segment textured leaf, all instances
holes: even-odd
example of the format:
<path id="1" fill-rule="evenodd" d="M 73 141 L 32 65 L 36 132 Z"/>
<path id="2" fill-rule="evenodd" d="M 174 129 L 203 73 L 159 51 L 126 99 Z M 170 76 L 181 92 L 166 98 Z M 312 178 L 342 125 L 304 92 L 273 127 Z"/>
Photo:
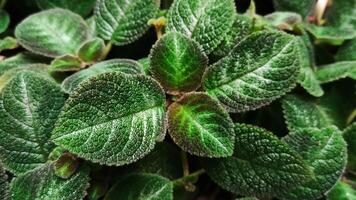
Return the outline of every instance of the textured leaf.
<path id="1" fill-rule="evenodd" d="M 232 155 L 234 148 L 234 136 L 233 123 L 225 109 L 219 105 L 219 103 L 204 93 L 188 93 L 169 107 L 168 118 L 168 125 L 169 133 L 176 144 L 185 151 L 186 151 L 194 155 L 206 157 L 226 157 Z"/>
<path id="2" fill-rule="evenodd" d="M 84 61 L 88 63 L 94 63 L 99 61 L 103 58 L 105 49 L 105 44 L 103 40 L 99 38 L 95 38 L 92 40 L 90 40 L 83 44 L 80 48 L 78 52 L 78 56 Z"/>
<path id="3" fill-rule="evenodd" d="M 313 7 L 316 1 L 317 0 L 273 0 L 276 10 L 283 11 L 290 11 L 298 13 L 305 17 L 309 14 Z"/>
<path id="4" fill-rule="evenodd" d="M 291 133 L 284 138 L 286 142 L 292 146 L 296 151 L 300 153 L 303 158 L 313 169 L 314 174 L 313 178 L 309 181 L 296 188 L 286 192 L 280 196 L 284 199 L 292 200 L 307 199 L 319 199 L 336 184 L 337 181 L 340 177 L 345 167 L 347 158 L 346 149 L 346 144 L 340 131 L 335 127 L 329 127 L 331 128 L 317 129 L 304 129 L 303 131 Z"/>
<path id="5" fill-rule="evenodd" d="M 352 124 L 344 130 L 343 129 L 343 134 L 344 138 L 348 145 L 348 168 L 350 168 L 352 170 L 356 171 L 356 122 L 355 122 Z"/>
<path id="6" fill-rule="evenodd" d="M 8 177 L 7 176 L 4 169 L 3 168 L 2 164 L 0 162 L 0 199 L 3 200 L 10 200 L 9 189 Z"/>
<path id="7" fill-rule="evenodd" d="M 320 66 L 316 72 L 316 76 L 318 80 L 322 83 L 326 83 L 338 80 L 344 78 L 348 77 L 354 79 L 356 79 L 356 60 L 354 61 L 346 61 L 338 62 L 331 64 Z"/>
<path id="8" fill-rule="evenodd" d="M 288 30 L 292 31 L 295 25 L 302 22 L 302 18 L 301 15 L 298 14 L 293 12 L 274 12 L 270 14 L 264 16 L 267 21 L 273 26 L 282 30 Z"/>
<path id="9" fill-rule="evenodd" d="M 229 191 L 243 195 L 261 197 L 265 198 L 272 197 L 284 191 L 299 185 L 304 182 L 309 180 L 311 175 L 309 169 L 298 154 L 271 133 L 261 128 L 251 126 L 242 124 L 235 124 L 236 140 L 234 154 L 232 157 L 217 159 L 204 160 L 204 165 L 210 177 L 223 188 Z"/>
<path id="10" fill-rule="evenodd" d="M 329 43 L 335 45 L 340 45 L 344 40 L 348 40 L 353 38 L 356 37 L 356 32 L 355 34 L 353 30 L 345 29 L 347 30 L 339 30 L 338 28 L 326 26 L 317 26 L 313 24 L 311 24 L 306 26 L 306 30 L 312 34 L 316 39 L 325 43 Z"/>
<path id="11" fill-rule="evenodd" d="M 89 170 L 82 168 L 77 171 L 72 177 L 68 179 L 64 179 L 57 177 L 54 173 L 52 164 L 48 163 L 47 164 L 26 173 L 14 179 L 11 183 L 11 192 L 13 200 L 42 200 L 46 199 L 55 200 L 79 200 L 83 199 L 86 194 L 85 190 L 88 186 L 89 178 Z"/>
<path id="12" fill-rule="evenodd" d="M 6 31 L 10 23 L 10 18 L 8 13 L 4 10 L 0 8 L 0 33 L 2 33 Z"/>
<path id="13" fill-rule="evenodd" d="M 94 65 L 89 68 L 76 73 L 66 78 L 62 83 L 62 88 L 65 92 L 70 93 L 71 93 L 83 82 L 87 80 L 100 74 L 106 73 L 109 72 L 121 72 L 127 74 L 139 74 L 143 73 L 143 72 L 140 65 L 136 62 L 132 60 L 124 59 L 111 59 L 113 60 L 109 60 L 98 63 Z"/>
<path id="14" fill-rule="evenodd" d="M 153 174 L 149 174 L 141 173 L 139 174 L 134 174 L 128 175 L 114 185 L 106 195 L 105 200 L 114 200 L 118 199 L 123 200 L 148 200 L 146 199 L 155 200 L 173 200 L 173 183 L 166 178 Z"/>
<path id="15" fill-rule="evenodd" d="M 339 49 L 336 55 L 336 60 L 339 61 L 355 61 L 356 59 L 356 53 L 355 55 L 356 49 L 356 38 L 355 38 L 351 40 L 342 45 Z"/>
<path id="16" fill-rule="evenodd" d="M 36 0 L 37 5 L 42 9 L 61 8 L 70 10 L 83 16 L 84 17 L 88 15 L 92 11 L 95 4 L 96 0 Z"/>
<path id="17" fill-rule="evenodd" d="M 171 94 L 175 94 L 193 91 L 199 87 L 201 83 L 201 79 L 208 63 L 208 58 L 203 52 L 199 44 L 183 35 L 179 33 L 172 32 L 167 34 L 161 38 L 153 48 L 150 57 L 151 64 L 150 69 L 150 74 L 164 87 L 165 91 Z"/>
<path id="18" fill-rule="evenodd" d="M 339 181 L 330 192 L 328 192 L 327 196 L 327 200 L 352 200 L 356 199 L 356 190 L 349 185 L 349 184 Z"/>
<path id="19" fill-rule="evenodd" d="M 142 65 L 142 67 L 146 75 L 150 74 L 149 73 L 151 62 L 149 57 L 145 58 L 143 58 L 137 61 Z"/>
<path id="20" fill-rule="evenodd" d="M 235 14 L 235 6 L 233 0 L 197 0 L 193 1 L 189 0 L 175 0 L 169 11 L 168 18 L 167 30 L 179 32 L 197 41 L 202 47 L 205 53 L 208 54 L 212 52 L 219 44 L 227 33 L 233 23 Z"/>
<path id="21" fill-rule="evenodd" d="M 161 139 L 165 132 L 165 95 L 162 89 L 157 82 L 150 78 L 142 75 L 128 75 L 117 72 L 101 74 L 84 82 L 71 94 L 63 109 L 53 133 L 53 141 L 57 144 L 85 159 L 102 164 L 118 166 L 134 162 L 148 154 L 154 147 L 157 138 Z"/>
<path id="22" fill-rule="evenodd" d="M 21 67 L 21 66 L 29 64 L 40 63 L 44 62 L 43 58 L 27 53 L 21 53 L 11 57 L 10 57 L 0 62 L 0 77 L 7 71 L 12 69 Z"/>
<path id="23" fill-rule="evenodd" d="M 113 44 L 121 46 L 132 42 L 136 40 L 140 37 L 149 29 L 148 20 L 155 17 L 158 11 L 158 5 L 156 4 L 156 0 L 98 0 L 95 9 L 95 18 L 99 35 L 101 37 L 106 40 L 111 40 Z"/>
<path id="24" fill-rule="evenodd" d="M 52 72 L 59 72 L 74 71 L 78 71 L 84 67 L 81 60 L 78 57 L 69 55 L 64 55 L 53 60 L 52 62 L 49 70 Z"/>
<path id="25" fill-rule="evenodd" d="M 65 99 L 64 95 L 61 91 L 59 86 L 52 80 L 37 72 L 25 71 L 16 74 L 3 90 L 0 100 L 0 158 L 8 170 L 15 174 L 20 174 L 32 169 L 46 162 L 49 154 L 53 146 L 50 142 L 51 132 L 57 119 L 57 117 L 64 103 Z"/>
<path id="26" fill-rule="evenodd" d="M 17 26 L 15 32 L 16 37 L 21 45 L 25 48 L 35 53 L 50 57 L 58 57 L 67 54 L 71 54 L 75 55 L 81 44 L 91 37 L 89 28 L 84 20 L 78 15 L 63 9 L 51 9 L 31 15 L 19 24 Z"/>
<path id="27" fill-rule="evenodd" d="M 19 46 L 18 43 L 16 39 L 12 37 L 5 37 L 5 38 L 0 40 L 0 52 L 6 50 L 11 50 L 17 48 Z"/>
<path id="28" fill-rule="evenodd" d="M 267 104 L 278 98 L 291 90 L 295 85 L 297 77 L 299 73 L 300 64 L 300 59 L 297 41 L 293 36 L 280 32 L 259 32 L 252 34 L 235 47 L 230 54 L 216 63 L 207 70 L 203 78 L 203 85 L 208 94 L 219 100 L 230 112 L 240 112 L 255 109 Z"/>

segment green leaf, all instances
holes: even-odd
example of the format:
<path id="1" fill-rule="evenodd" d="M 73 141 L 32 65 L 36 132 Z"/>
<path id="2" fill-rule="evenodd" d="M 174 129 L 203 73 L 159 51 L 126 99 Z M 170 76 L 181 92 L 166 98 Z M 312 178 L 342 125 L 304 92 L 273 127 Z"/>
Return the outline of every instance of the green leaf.
<path id="1" fill-rule="evenodd" d="M 24 65 L 38 63 L 42 63 L 46 61 L 42 58 L 26 52 L 25 53 L 21 53 L 16 55 L 12 57 L 10 57 L 0 62 L 0 78 L 6 71 L 21 67 Z"/>
<path id="2" fill-rule="evenodd" d="M 78 57 L 79 55 L 80 59 L 88 63 L 95 63 L 101 60 L 103 57 L 105 53 L 105 44 L 103 40 L 99 38 L 95 38 L 93 39 L 88 41 L 81 46 L 78 52 Z"/>
<path id="3" fill-rule="evenodd" d="M 2 164 L 0 162 L 0 199 L 5 200 L 10 200 L 9 189 L 9 184 L 7 178 L 8 180 L 8 178 L 4 169 L 3 168 Z"/>
<path id="4" fill-rule="evenodd" d="M 179 32 L 195 40 L 201 45 L 205 53 L 209 54 L 217 47 L 229 30 L 234 21 L 235 13 L 235 6 L 233 0 L 197 0 L 193 1 L 189 0 L 175 0 L 169 11 L 168 18 L 167 30 L 172 31 Z"/>
<path id="5" fill-rule="evenodd" d="M 347 159 L 346 144 L 340 131 L 336 127 L 332 126 L 332 127 L 321 129 L 305 129 L 298 132 L 294 132 L 286 136 L 284 140 L 295 149 L 312 168 L 314 173 L 313 179 L 289 191 L 285 191 L 285 193 L 280 195 L 283 199 L 293 200 L 306 199 L 319 199 L 334 186 L 342 174 L 346 164 Z"/>
<path id="6" fill-rule="evenodd" d="M 356 61 L 356 54 L 353 52 L 356 52 L 356 38 L 353 39 L 343 44 L 339 49 L 335 57 L 337 61 Z"/>
<path id="7" fill-rule="evenodd" d="M 62 83 L 62 88 L 65 92 L 70 93 L 71 93 L 83 82 L 87 80 L 100 74 L 106 73 L 109 72 L 121 72 L 127 74 L 139 74 L 143 73 L 142 69 L 140 65 L 140 64 L 135 61 L 126 59 L 113 59 L 111 60 L 107 60 L 96 64 L 88 68 L 74 74 L 66 78 Z"/>
<path id="8" fill-rule="evenodd" d="M 69 153 L 64 153 L 55 161 L 53 165 L 54 171 L 55 174 L 59 177 L 66 179 L 70 178 L 76 171 L 79 165 L 79 161 L 77 160 L 75 156 Z"/>
<path id="9" fill-rule="evenodd" d="M 235 127 L 236 140 L 234 154 L 232 157 L 217 159 L 204 160 L 204 167 L 207 171 L 209 176 L 220 186 L 228 191 L 242 195 L 266 198 L 272 197 L 284 191 L 299 185 L 310 179 L 311 173 L 301 157 L 297 153 L 271 133 L 264 129 L 243 124 L 236 124 Z"/>
<path id="10" fill-rule="evenodd" d="M 354 39 L 352 38 L 356 37 L 356 32 L 354 32 L 354 30 L 347 29 L 345 30 L 341 30 L 335 27 L 327 26 L 318 26 L 313 24 L 310 24 L 306 25 L 306 30 L 311 33 L 314 37 L 320 41 L 325 43 L 329 43 L 333 45 L 338 45 L 342 44 L 345 40 Z"/>
<path id="11" fill-rule="evenodd" d="M 95 9 L 95 18 L 98 32 L 100 37 L 106 40 L 110 40 L 114 44 L 120 46 L 128 44 L 135 41 L 145 33 L 149 28 L 148 21 L 156 16 L 159 7 L 156 2 L 156 0 L 98 0 Z"/>
<path id="12" fill-rule="evenodd" d="M 5 37 L 5 38 L 0 40 L 0 52 L 4 51 L 5 50 L 10 50 L 15 49 L 19 46 L 17 40 L 15 38 L 11 37 Z"/>
<path id="13" fill-rule="evenodd" d="M 348 77 L 353 79 L 356 80 L 356 60 L 354 61 L 343 61 L 330 64 L 318 67 L 316 74 L 317 79 L 322 83 L 327 83 L 335 81 L 344 78 Z"/>
<path id="14" fill-rule="evenodd" d="M 158 41 L 151 51 L 150 58 L 151 64 L 149 72 L 164 88 L 167 93 L 176 94 L 193 91 L 197 89 L 200 86 L 202 77 L 208 63 L 208 58 L 203 52 L 199 44 L 183 35 L 179 33 L 172 32 L 165 35 Z"/>
<path id="15" fill-rule="evenodd" d="M 281 11 L 290 11 L 295 12 L 301 14 L 304 18 L 310 14 L 310 12 L 312 9 L 316 1 L 317 0 L 273 0 L 276 10 Z"/>
<path id="16" fill-rule="evenodd" d="M 83 199 L 86 194 L 86 190 L 88 186 L 89 178 L 89 170 L 83 167 L 76 172 L 72 177 L 68 179 L 64 179 L 57 177 L 54 173 L 53 166 L 50 162 L 46 164 L 15 178 L 11 183 L 11 192 L 13 200 L 26 200 L 24 199 L 39 200 L 49 199 L 54 200 L 78 200 Z"/>
<path id="17" fill-rule="evenodd" d="M 327 196 L 327 200 L 352 200 L 356 199 L 356 190 L 353 188 L 348 184 L 341 181 L 339 181 L 333 188 L 332 190 L 328 192 Z"/>
<path id="18" fill-rule="evenodd" d="M 84 67 L 81 60 L 76 56 L 69 55 L 66 55 L 58 57 L 51 62 L 51 65 L 49 70 L 52 72 L 61 72 L 74 71 L 78 71 Z"/>
<path id="19" fill-rule="evenodd" d="M 155 200 L 173 200 L 173 183 L 166 178 L 153 174 L 138 173 L 140 174 L 132 174 L 128 175 L 115 184 L 109 191 L 106 196 L 104 200 L 114 200 L 118 199 L 123 200 L 148 200 L 146 199 Z"/>
<path id="20" fill-rule="evenodd" d="M 17 73 L 5 87 L 1 93 L 0 104 L 0 158 L 3 162 L 7 170 L 15 174 L 21 174 L 45 163 L 53 146 L 49 140 L 58 115 L 65 101 L 65 97 L 60 88 L 53 80 L 46 77 L 42 73 L 27 71 Z"/>
<path id="21" fill-rule="evenodd" d="M 36 0 L 36 2 L 39 8 L 43 9 L 60 8 L 71 10 L 71 11 L 81 15 L 84 17 L 90 14 L 92 11 L 95 4 L 96 0 Z"/>
<path id="22" fill-rule="evenodd" d="M 356 171 L 356 122 L 355 122 L 349 126 L 345 129 L 343 130 L 343 134 L 344 138 L 348 145 L 348 168 L 352 170 Z"/>
<path id="23" fill-rule="evenodd" d="M 282 30 L 286 30 L 293 31 L 295 25 L 301 23 L 302 21 L 302 17 L 298 13 L 292 12 L 282 12 L 278 11 L 264 16 L 265 19 L 273 26 L 277 28 Z"/>
<path id="24" fill-rule="evenodd" d="M 219 103 L 204 93 L 190 93 L 185 95 L 180 99 L 169 106 L 168 117 L 168 124 L 169 133 L 176 144 L 185 151 L 186 151 L 194 155 L 206 157 L 226 157 L 232 155 L 234 148 L 234 136 L 233 123 L 228 114 L 223 107 L 219 105 Z"/>
<path id="25" fill-rule="evenodd" d="M 43 11 L 29 16 L 16 27 L 15 34 L 20 44 L 25 48 L 35 53 L 50 57 L 56 57 L 68 54 L 75 55 L 79 47 L 87 40 L 91 37 L 89 28 L 84 20 L 78 15 L 63 9 L 51 9 L 49 10 Z"/>
<path id="26" fill-rule="evenodd" d="M 63 109 L 53 133 L 53 141 L 58 145 L 83 158 L 96 163 L 118 166 L 134 162 L 145 156 L 154 148 L 156 141 L 161 139 L 165 133 L 165 95 L 163 90 L 156 81 L 148 77 L 141 75 L 129 75 L 118 72 L 101 74 L 82 83 L 70 96 Z"/>
<path id="27" fill-rule="evenodd" d="M 231 112 L 241 112 L 258 108 L 268 104 L 291 90 L 295 85 L 299 73 L 300 63 L 299 51 L 296 38 L 290 35 L 280 32 L 265 32 L 263 31 L 252 34 L 235 47 L 230 54 L 213 65 L 207 70 L 203 78 L 203 86 L 207 93 L 218 100 Z"/>
<path id="28" fill-rule="evenodd" d="M 8 13 L 4 10 L 0 8 L 0 33 L 2 33 L 6 31 L 10 23 L 10 18 Z"/>
<path id="29" fill-rule="evenodd" d="M 145 58 L 143 58 L 137 61 L 142 65 L 142 68 L 147 76 L 149 73 L 151 62 L 149 57 Z"/>

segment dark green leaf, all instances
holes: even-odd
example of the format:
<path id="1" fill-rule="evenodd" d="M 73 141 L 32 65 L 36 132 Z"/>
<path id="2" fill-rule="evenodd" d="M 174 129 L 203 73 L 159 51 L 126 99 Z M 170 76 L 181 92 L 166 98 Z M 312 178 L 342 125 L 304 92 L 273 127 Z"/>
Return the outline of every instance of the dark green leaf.
<path id="1" fill-rule="evenodd" d="M 141 174 L 134 174 L 128 175 L 114 185 L 110 190 L 106 196 L 104 200 L 118 200 L 116 199 L 125 200 L 173 200 L 173 183 L 166 178 L 157 175 L 151 174 L 139 173 Z"/>
<path id="2" fill-rule="evenodd" d="M 95 4 L 96 0 L 36 0 L 36 2 L 41 9 L 61 8 L 67 9 L 79 14 L 83 16 L 84 17 L 91 13 Z"/>
<path id="3" fill-rule="evenodd" d="M 212 179 L 223 188 L 229 191 L 242 195 L 268 198 L 301 184 L 310 179 L 311 173 L 301 157 L 297 153 L 271 133 L 264 129 L 242 124 L 236 124 L 235 127 L 236 140 L 234 154 L 232 157 L 217 159 L 204 160 L 204 166 Z"/>
<path id="4" fill-rule="evenodd" d="M 71 94 L 63 109 L 53 133 L 53 141 L 57 144 L 85 159 L 102 164 L 118 166 L 134 162 L 148 154 L 154 147 L 157 140 L 162 140 L 165 133 L 165 95 L 162 89 L 157 82 L 150 78 L 142 75 L 129 75 L 118 72 L 113 72 L 99 75 L 84 82 Z"/>
<path id="5" fill-rule="evenodd" d="M 279 29 L 283 30 L 287 30 L 291 31 L 293 30 L 295 25 L 302 22 L 302 18 L 299 14 L 292 12 L 274 12 L 263 17 L 273 26 Z"/>
<path id="6" fill-rule="evenodd" d="M 103 57 L 106 49 L 104 48 L 106 47 L 104 42 L 103 40 L 99 38 L 95 38 L 95 39 L 90 40 L 83 44 L 80 48 L 78 52 L 78 57 L 79 55 L 80 59 L 88 63 L 95 63 L 101 60 Z"/>
<path id="7" fill-rule="evenodd" d="M 280 32 L 265 32 L 263 31 L 252 34 L 235 47 L 230 54 L 216 63 L 208 69 L 203 78 L 203 85 L 208 94 L 219 100 L 230 112 L 241 112 L 258 108 L 268 104 L 291 90 L 295 85 L 299 73 L 300 63 L 299 51 L 296 38 L 290 35 Z"/>
<path id="8" fill-rule="evenodd" d="M 344 130 L 343 129 L 343 134 L 344 138 L 348 145 L 348 168 L 352 170 L 356 171 L 356 122 L 355 122 L 352 124 Z"/>
<path id="9" fill-rule="evenodd" d="M 0 104 L 0 158 L 8 170 L 15 174 L 20 174 L 39 166 L 46 162 L 49 154 L 53 147 L 50 141 L 51 133 L 60 111 L 64 103 L 65 99 L 64 95 L 61 91 L 60 87 L 52 80 L 46 77 L 40 73 L 27 71 L 17 73 L 5 87 L 1 93 Z"/>
<path id="10" fill-rule="evenodd" d="M 59 72 L 74 71 L 78 71 L 84 67 L 81 60 L 78 57 L 69 55 L 64 55 L 53 60 L 52 62 L 49 70 L 52 72 Z"/>
<path id="11" fill-rule="evenodd" d="M 316 72 L 316 76 L 318 80 L 322 83 L 326 83 L 338 80 L 344 78 L 348 77 L 353 79 L 356 80 L 356 60 L 354 61 L 346 61 L 338 62 L 318 67 L 318 69 Z"/>
<path id="12" fill-rule="evenodd" d="M 195 1 L 187 0 L 175 0 L 169 11 L 167 30 L 179 32 L 197 41 L 202 47 L 205 53 L 208 54 L 212 52 L 219 44 L 227 33 L 234 21 L 235 13 L 235 6 L 233 0 L 193 0 Z"/>
<path id="13" fill-rule="evenodd" d="M 6 50 L 11 50 L 17 48 L 19 46 L 17 40 L 15 38 L 11 37 L 5 37 L 4 39 L 0 40 L 0 52 Z"/>
<path id="14" fill-rule="evenodd" d="M 208 60 L 198 43 L 179 33 L 172 32 L 167 34 L 161 38 L 153 48 L 150 57 L 151 65 L 149 71 L 152 76 L 161 83 L 167 93 L 176 94 L 193 91 L 200 86 L 202 77 L 208 63 Z"/>
<path id="15" fill-rule="evenodd" d="M 94 65 L 89 68 L 76 73 L 68 77 L 64 80 L 62 84 L 62 88 L 65 92 L 70 93 L 72 93 L 81 83 L 90 78 L 97 76 L 97 75 L 109 72 L 121 72 L 127 74 L 139 74 L 143 73 L 142 69 L 140 65 L 140 64 L 135 61 L 126 59 L 112 59 L 114 60 L 109 60 L 98 63 Z"/>
<path id="16" fill-rule="evenodd" d="M 168 125 L 169 133 L 176 144 L 185 151 L 186 151 L 194 155 L 206 157 L 226 157 L 232 155 L 234 148 L 234 136 L 233 123 L 225 109 L 219 105 L 219 103 L 204 93 L 188 93 L 169 107 L 168 118 Z"/>
<path id="17" fill-rule="evenodd" d="M 10 57 L 0 62 L 0 77 L 7 71 L 13 69 L 18 68 L 24 65 L 38 63 L 42 63 L 45 61 L 41 57 L 33 55 L 34 54 L 25 53 L 21 53 L 11 57 Z"/>
<path id="18" fill-rule="evenodd" d="M 3 168 L 2 164 L 0 162 L 0 199 L 3 200 L 10 200 L 9 189 L 9 184 L 7 178 L 8 180 L 8 178 L 4 169 Z"/>
<path id="19" fill-rule="evenodd" d="M 155 17 L 158 11 L 158 7 L 156 0 L 98 0 L 95 10 L 95 18 L 99 35 L 101 37 L 106 40 L 111 40 L 113 44 L 121 46 L 132 42 L 136 40 L 140 37 L 149 29 L 148 20 Z"/>
<path id="20" fill-rule="evenodd" d="M 12 200 L 75 200 L 79 200 L 83 199 L 86 194 L 86 190 L 88 186 L 89 178 L 89 170 L 83 167 L 78 170 L 71 178 L 67 179 L 63 179 L 58 177 L 54 174 L 53 165 L 49 163 L 26 173 L 14 179 L 11 183 L 11 190 Z"/>
<path id="21" fill-rule="evenodd" d="M 8 13 L 4 10 L 0 8 L 0 33 L 2 33 L 6 31 L 10 23 L 10 18 Z"/>
<path id="22" fill-rule="evenodd" d="M 339 181 L 333 188 L 332 190 L 328 192 L 327 196 L 327 200 L 352 200 L 356 199 L 356 190 L 353 188 L 348 184 L 341 181 Z"/>
<path id="23" fill-rule="evenodd" d="M 51 9 L 31 15 L 19 24 L 17 26 L 15 32 L 16 37 L 21 45 L 32 52 L 50 57 L 56 57 L 68 54 L 75 55 L 79 47 L 87 40 L 91 37 L 89 28 L 84 20 L 78 15 L 63 9 Z"/>
<path id="24" fill-rule="evenodd" d="M 295 12 L 300 14 L 304 17 L 308 16 L 308 15 L 312 9 L 316 1 L 317 0 L 275 0 L 273 1 L 276 9 L 280 11 L 290 11 Z"/>
<path id="25" fill-rule="evenodd" d="M 336 60 L 339 61 L 356 61 L 356 38 L 347 42 L 340 47 L 336 55 Z"/>

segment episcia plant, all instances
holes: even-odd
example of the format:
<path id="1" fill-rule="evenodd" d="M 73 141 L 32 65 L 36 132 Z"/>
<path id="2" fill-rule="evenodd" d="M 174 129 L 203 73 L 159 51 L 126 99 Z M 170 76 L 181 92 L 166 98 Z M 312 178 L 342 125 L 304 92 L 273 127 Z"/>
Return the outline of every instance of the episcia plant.
<path id="1" fill-rule="evenodd" d="M 0 200 L 70 200 L 83 199 L 128 200 L 215 199 L 258 199 L 307 200 L 311 199 L 356 200 L 356 95 L 355 91 L 356 67 L 356 0 L 274 0 L 273 4 L 263 1 L 205 0 L 37 0 L 19 4 L 14 1 L 1 0 L 0 5 L 0 102 Z M 16 18 L 17 7 L 27 10 L 23 17 Z"/>

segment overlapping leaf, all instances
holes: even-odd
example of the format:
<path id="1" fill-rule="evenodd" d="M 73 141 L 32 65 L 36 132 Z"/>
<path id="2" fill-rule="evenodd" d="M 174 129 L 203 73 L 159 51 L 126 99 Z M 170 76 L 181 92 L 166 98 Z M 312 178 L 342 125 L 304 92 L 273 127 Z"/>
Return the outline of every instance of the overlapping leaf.
<path id="1" fill-rule="evenodd" d="M 88 15 L 93 9 L 96 0 L 36 0 L 37 5 L 42 9 L 61 8 L 70 10 L 83 16 L 84 17 Z"/>
<path id="2" fill-rule="evenodd" d="M 9 189 L 8 177 L 7 176 L 4 169 L 3 168 L 2 164 L 0 162 L 0 199 L 5 200 L 10 200 Z"/>
<path id="3" fill-rule="evenodd" d="M 349 168 L 356 171 L 356 122 L 355 122 L 352 124 L 344 130 L 343 129 L 343 134 L 344 138 L 348 145 L 348 168 Z"/>
<path id="4" fill-rule="evenodd" d="M 339 181 L 327 195 L 327 200 L 351 200 L 356 199 L 356 190 L 350 185 L 341 181 Z"/>
<path id="5" fill-rule="evenodd" d="M 338 62 L 322 66 L 320 66 L 316 72 L 316 76 L 318 80 L 322 83 L 326 83 L 338 80 L 344 78 L 348 77 L 354 79 L 356 79 L 356 60 L 354 61 L 346 61 Z"/>
<path id="6" fill-rule="evenodd" d="M 348 41 L 341 46 L 338 51 L 335 57 L 337 61 L 355 61 L 356 59 L 356 54 L 353 52 L 356 52 L 356 39 L 351 39 L 353 40 Z"/>
<path id="7" fill-rule="evenodd" d="M 308 16 L 308 15 L 312 9 L 316 1 L 316 0 L 275 0 L 273 1 L 276 9 L 282 11 L 290 11 L 295 12 L 300 14 L 304 17 Z"/>

